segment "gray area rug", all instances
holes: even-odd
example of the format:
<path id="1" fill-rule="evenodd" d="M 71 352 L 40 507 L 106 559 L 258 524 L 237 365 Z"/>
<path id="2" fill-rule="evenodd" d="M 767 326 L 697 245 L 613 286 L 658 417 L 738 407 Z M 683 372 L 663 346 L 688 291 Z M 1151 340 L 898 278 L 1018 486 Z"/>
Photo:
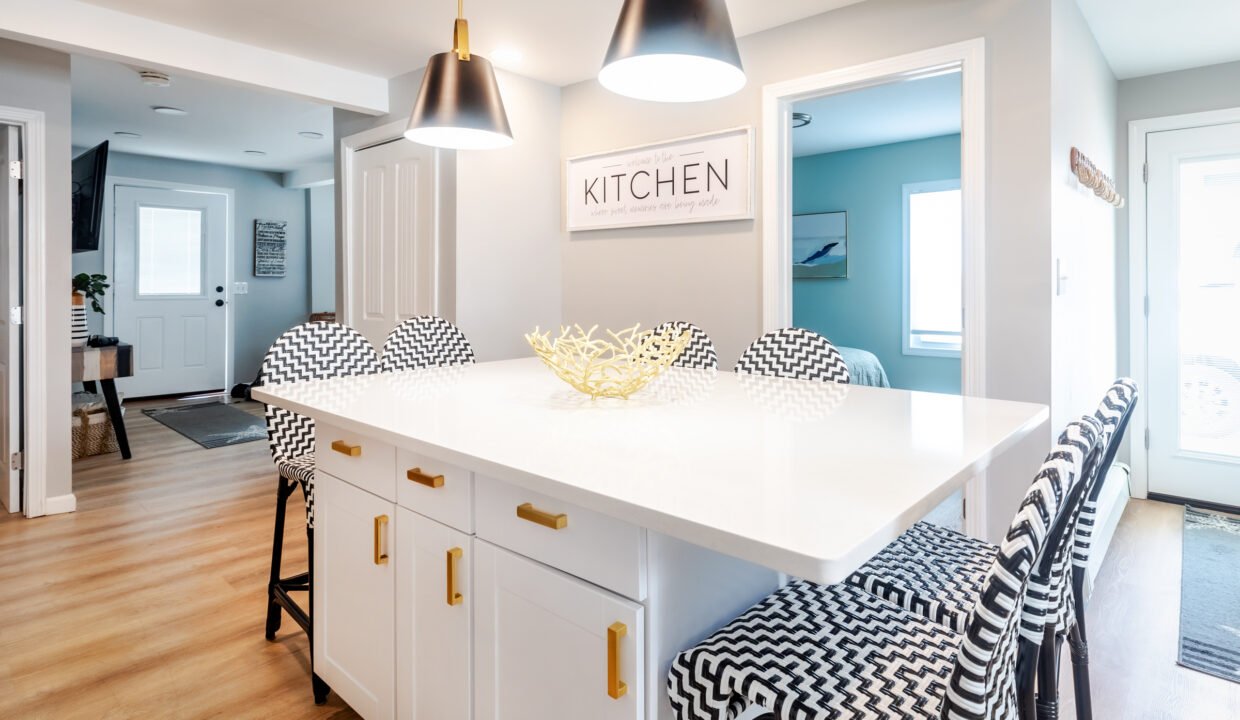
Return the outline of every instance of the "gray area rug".
<path id="1" fill-rule="evenodd" d="M 267 439 L 266 425 L 263 418 L 255 416 L 229 404 L 208 403 L 181 407 L 147 409 L 143 411 L 146 415 L 194 441 L 205 448 L 214 448 Z"/>
<path id="2" fill-rule="evenodd" d="M 1240 519 L 1231 516 L 1185 507 L 1184 520 L 1179 655 L 1179 665 L 1235 682 L 1240 683 Z"/>

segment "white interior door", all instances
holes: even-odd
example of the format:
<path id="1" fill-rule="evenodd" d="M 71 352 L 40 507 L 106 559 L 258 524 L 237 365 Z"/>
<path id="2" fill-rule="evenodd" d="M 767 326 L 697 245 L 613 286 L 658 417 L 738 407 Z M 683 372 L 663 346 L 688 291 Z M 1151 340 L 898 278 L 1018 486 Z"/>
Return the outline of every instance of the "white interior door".
<path id="1" fill-rule="evenodd" d="M 117 185 L 115 195 L 113 311 L 115 336 L 134 346 L 134 377 L 118 380 L 118 386 L 130 397 L 182 394 L 225 388 L 229 342 L 227 330 L 228 275 L 227 270 L 227 197 L 220 194 Z"/>
<path id="2" fill-rule="evenodd" d="M 434 149 L 402 139 L 354 152 L 352 156 L 351 221 L 345 321 L 381 348 L 390 330 L 403 320 L 417 315 L 436 313 L 438 253 L 436 231 L 436 155 Z"/>
<path id="3" fill-rule="evenodd" d="M 1149 489 L 1154 493 L 1240 507 L 1240 123 L 1153 133 L 1148 134 L 1148 355 Z"/>
<path id="4" fill-rule="evenodd" d="M 21 471 L 12 469 L 11 456 L 21 449 L 21 330 L 19 317 L 14 318 L 13 309 L 21 306 L 21 250 L 19 181 L 10 170 L 10 163 L 20 159 L 20 128 L 0 125 L 0 297 L 3 304 L 0 314 L 0 405 L 3 415 L 0 425 L 0 502 L 8 512 L 19 512 L 21 503 Z"/>

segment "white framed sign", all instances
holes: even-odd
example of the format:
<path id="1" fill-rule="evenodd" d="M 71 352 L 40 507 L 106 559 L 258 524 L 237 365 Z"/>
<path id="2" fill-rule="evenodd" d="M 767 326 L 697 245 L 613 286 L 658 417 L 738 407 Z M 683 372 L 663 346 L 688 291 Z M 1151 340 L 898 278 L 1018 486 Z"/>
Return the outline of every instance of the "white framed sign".
<path id="1" fill-rule="evenodd" d="M 568 159 L 566 171 L 566 228 L 571 231 L 753 219 L 753 128 L 743 127 L 713 133 Z"/>

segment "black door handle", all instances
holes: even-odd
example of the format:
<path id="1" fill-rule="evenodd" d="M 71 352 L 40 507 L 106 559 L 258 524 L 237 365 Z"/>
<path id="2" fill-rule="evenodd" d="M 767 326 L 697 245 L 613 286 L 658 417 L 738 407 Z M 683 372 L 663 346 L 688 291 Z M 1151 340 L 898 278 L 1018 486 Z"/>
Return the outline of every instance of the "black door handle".
<path id="1" fill-rule="evenodd" d="M 214 304 L 218 307 L 222 307 L 225 303 L 222 299 L 217 299 Z"/>
<path id="2" fill-rule="evenodd" d="M 217 293 L 222 293 L 224 290 L 223 286 L 217 286 L 215 289 Z"/>

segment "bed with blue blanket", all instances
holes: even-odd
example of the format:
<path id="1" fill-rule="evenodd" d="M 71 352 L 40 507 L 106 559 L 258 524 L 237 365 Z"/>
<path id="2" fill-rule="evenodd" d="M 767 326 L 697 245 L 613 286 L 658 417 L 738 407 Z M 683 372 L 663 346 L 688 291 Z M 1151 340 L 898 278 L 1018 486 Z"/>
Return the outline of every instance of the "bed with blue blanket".
<path id="1" fill-rule="evenodd" d="M 851 384 L 887 388 L 891 387 L 886 371 L 877 357 L 868 351 L 850 347 L 836 346 L 849 370 Z"/>

